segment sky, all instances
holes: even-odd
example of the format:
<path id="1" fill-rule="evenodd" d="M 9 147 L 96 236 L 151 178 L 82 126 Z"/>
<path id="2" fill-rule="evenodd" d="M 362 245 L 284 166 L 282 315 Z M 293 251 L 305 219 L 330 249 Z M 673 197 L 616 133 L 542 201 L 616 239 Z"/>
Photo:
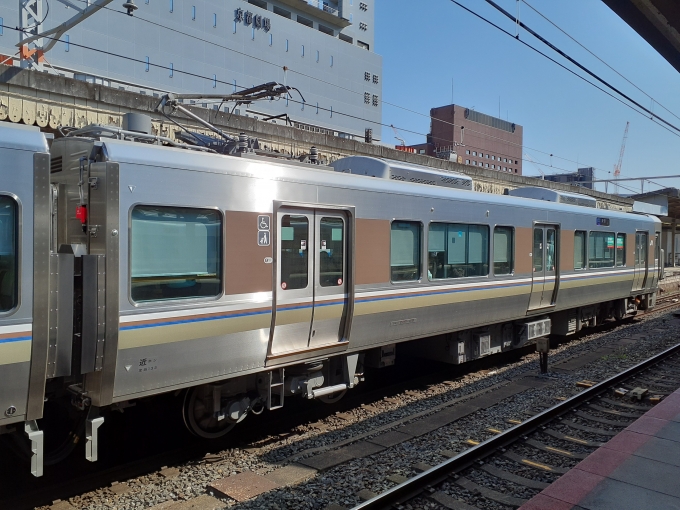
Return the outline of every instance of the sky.
<path id="1" fill-rule="evenodd" d="M 393 124 L 408 144 L 424 143 L 430 126 L 429 109 L 453 103 L 495 116 L 499 116 L 524 127 L 524 154 L 533 159 L 545 174 L 571 172 L 580 167 L 593 166 L 597 179 L 613 178 L 614 167 L 618 160 L 626 122 L 630 123 L 620 177 L 648 177 L 664 175 L 680 175 L 680 132 L 673 133 L 565 70 L 515 39 L 515 24 L 483 0 L 456 0 L 462 4 L 508 31 L 510 36 L 470 14 L 449 0 L 376 0 L 376 52 L 383 56 L 383 122 L 382 141 L 398 143 L 389 125 Z M 593 72 L 667 121 L 680 127 L 680 74 L 631 28 L 600 0 L 530 0 L 519 7 L 522 22 Z M 571 68 L 575 67 L 522 29 L 519 38 Z M 639 88 L 634 87 L 531 9 L 530 5 Z M 680 178 L 644 182 L 644 192 L 667 187 L 680 187 Z M 625 194 L 641 192 L 640 180 L 620 183 L 619 193 Z M 539 176 L 539 169 L 524 156 L 523 175 Z M 514 15 L 517 11 L 517 0 L 495 0 L 499 5 Z M 602 183 L 595 188 L 605 191 Z"/>

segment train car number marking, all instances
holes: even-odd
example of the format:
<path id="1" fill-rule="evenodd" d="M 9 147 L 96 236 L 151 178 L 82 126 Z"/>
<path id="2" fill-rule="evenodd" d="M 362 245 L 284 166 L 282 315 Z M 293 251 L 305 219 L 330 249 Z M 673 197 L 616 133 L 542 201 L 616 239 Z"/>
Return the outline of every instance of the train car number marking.
<path id="1" fill-rule="evenodd" d="M 411 318 L 409 319 L 405 319 L 394 321 L 393 321 L 389 324 L 392 326 L 399 326 L 413 323 L 417 322 L 417 318 Z"/>

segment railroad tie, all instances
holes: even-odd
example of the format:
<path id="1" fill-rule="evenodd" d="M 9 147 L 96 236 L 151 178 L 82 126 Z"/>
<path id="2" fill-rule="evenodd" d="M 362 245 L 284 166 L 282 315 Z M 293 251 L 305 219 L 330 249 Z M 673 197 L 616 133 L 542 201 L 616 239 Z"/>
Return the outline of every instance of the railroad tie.
<path id="1" fill-rule="evenodd" d="M 631 424 L 635 420 L 617 421 L 613 420 L 609 420 L 602 418 L 597 417 L 583 411 L 576 411 L 573 413 L 577 416 L 588 420 L 607 425 L 616 426 L 624 428 Z"/>
<path id="2" fill-rule="evenodd" d="M 604 407 L 594 404 L 587 404 L 592 409 L 605 413 L 626 418 L 633 418 L 637 419 L 644 413 L 638 413 L 624 412 Z"/>
<path id="3" fill-rule="evenodd" d="M 528 466 L 538 470 L 560 474 L 564 474 L 569 471 L 569 469 L 550 465 L 545 463 L 533 461 L 522 456 L 516 454 L 512 452 L 505 452 L 503 455 L 507 458 L 519 464 Z"/>
<path id="4" fill-rule="evenodd" d="M 485 463 L 481 468 L 481 469 L 498 478 L 531 488 L 542 490 L 546 488 L 551 484 L 516 475 L 505 470 L 499 468 L 491 464 Z"/>
<path id="5" fill-rule="evenodd" d="M 600 401 L 608 404 L 628 409 L 639 410 L 645 412 L 649 411 L 651 408 L 651 406 L 645 406 L 626 403 L 620 401 L 607 398 L 601 398 Z"/>
<path id="6" fill-rule="evenodd" d="M 506 505 L 518 507 L 526 503 L 528 500 L 507 495 L 480 485 L 464 477 L 461 477 L 456 480 L 456 484 L 457 484 L 469 492 L 477 493 L 486 498 Z"/>
<path id="7" fill-rule="evenodd" d="M 603 445 L 605 443 L 590 441 L 566 435 L 558 431 L 551 429 L 546 429 L 542 431 L 542 432 L 555 438 L 558 439 L 571 442 L 577 444 L 597 448 Z"/>
<path id="8" fill-rule="evenodd" d="M 598 428 L 586 426 L 568 421 L 563 421 L 560 423 L 574 429 L 579 430 L 586 432 L 600 435 L 604 436 L 608 436 L 612 437 L 617 435 L 621 431 L 610 431 Z"/>
<path id="9" fill-rule="evenodd" d="M 478 507 L 473 506 L 459 500 L 443 492 L 439 491 L 429 496 L 429 498 L 437 503 L 442 506 L 450 510 L 479 510 Z"/>
<path id="10" fill-rule="evenodd" d="M 524 443 L 537 449 L 550 453 L 573 459 L 581 460 L 585 459 L 589 455 L 585 454 L 577 453 L 550 446 L 535 440 L 531 439 L 526 439 Z"/>

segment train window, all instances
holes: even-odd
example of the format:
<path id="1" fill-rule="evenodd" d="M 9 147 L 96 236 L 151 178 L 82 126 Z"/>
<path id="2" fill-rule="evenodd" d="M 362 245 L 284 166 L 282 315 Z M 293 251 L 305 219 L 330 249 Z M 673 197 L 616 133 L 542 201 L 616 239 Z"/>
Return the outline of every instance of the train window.
<path id="1" fill-rule="evenodd" d="M 576 231 L 574 235 L 574 269 L 582 269 L 586 268 L 586 231 Z"/>
<path id="2" fill-rule="evenodd" d="M 611 232 L 590 232 L 589 237 L 589 252 L 588 263 L 590 268 L 614 267 L 615 263 L 615 234 Z"/>
<path id="3" fill-rule="evenodd" d="M 429 228 L 428 247 L 428 275 L 431 280 L 438 279 L 479 276 L 488 276 L 489 227 L 484 225 L 432 223 Z"/>
<path id="4" fill-rule="evenodd" d="M 137 206 L 132 210 L 130 248 L 131 296 L 134 301 L 149 301 L 218 296 L 222 291 L 222 219 L 218 211 L 210 210 L 154 206 Z"/>
<path id="5" fill-rule="evenodd" d="M 494 258 L 494 275 L 503 275 L 512 274 L 514 267 L 514 259 L 513 255 L 514 245 L 514 229 L 511 227 L 495 227 L 494 232 L 493 244 Z"/>
<path id="6" fill-rule="evenodd" d="M 320 238 L 319 242 L 320 256 L 319 283 L 323 287 L 339 286 L 343 284 L 344 278 L 344 222 L 342 218 L 324 217 L 320 221 Z"/>
<path id="7" fill-rule="evenodd" d="M 419 222 L 399 221 L 394 221 L 391 226 L 391 280 L 394 282 L 407 281 L 411 281 L 420 279 L 420 257 L 421 235 L 421 225 Z"/>
<path id="8" fill-rule="evenodd" d="M 18 209 L 16 201 L 7 196 L 0 196 L 0 312 L 6 312 L 15 308 L 18 304 L 18 219 Z"/>
<path id="9" fill-rule="evenodd" d="M 622 267 L 626 265 L 625 254 L 625 247 L 626 233 L 618 233 L 616 239 L 616 250 L 615 261 L 617 267 Z"/>
<path id="10" fill-rule="evenodd" d="M 533 272 L 543 272 L 543 228 L 534 228 L 533 243 Z"/>
<path id="11" fill-rule="evenodd" d="M 307 216 L 289 215 L 284 215 L 281 220 L 281 250 L 280 254 L 281 262 L 281 287 L 286 290 L 305 289 L 308 285 L 308 252 L 307 245 L 309 238 L 309 222 Z"/>
<path id="12" fill-rule="evenodd" d="M 556 230 L 549 227 L 546 231 L 546 271 L 555 271 L 556 255 Z"/>

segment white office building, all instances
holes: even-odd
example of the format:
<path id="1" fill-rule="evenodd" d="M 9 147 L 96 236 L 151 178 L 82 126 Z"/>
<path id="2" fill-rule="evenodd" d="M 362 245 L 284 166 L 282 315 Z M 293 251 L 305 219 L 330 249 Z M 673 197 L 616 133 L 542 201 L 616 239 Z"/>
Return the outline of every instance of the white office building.
<path id="1" fill-rule="evenodd" d="M 286 114 L 295 125 L 304 129 L 363 139 L 366 128 L 380 134 L 382 75 L 382 58 L 374 52 L 374 0 L 135 0 L 138 9 L 128 16 L 121 0 L 116 0 L 61 35 L 58 42 L 45 54 L 44 71 L 155 96 L 163 92 L 225 94 L 274 80 L 298 88 L 305 102 L 296 93 L 289 98 L 242 105 L 233 113 L 263 119 Z M 26 26 L 27 18 L 22 22 L 22 10 L 42 8 L 41 31 L 50 30 L 70 19 L 95 0 L 0 0 L 0 55 L 0 59 L 20 65 L 17 46 L 21 34 L 12 27 Z M 215 109 L 217 104 L 198 100 L 197 104 Z M 272 122 L 285 123 L 285 117 Z M 51 40 L 43 39 L 43 47 Z M 223 110 L 233 105 L 225 104 Z"/>

